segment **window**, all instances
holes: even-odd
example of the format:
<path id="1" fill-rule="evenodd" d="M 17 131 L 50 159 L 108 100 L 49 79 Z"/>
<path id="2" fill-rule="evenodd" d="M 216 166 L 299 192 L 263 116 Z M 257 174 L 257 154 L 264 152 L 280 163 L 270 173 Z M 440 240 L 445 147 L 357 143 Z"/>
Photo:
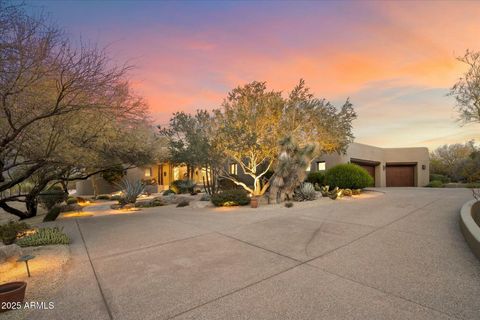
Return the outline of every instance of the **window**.
<path id="1" fill-rule="evenodd" d="M 326 168 L 325 163 L 324 161 L 320 161 L 318 162 L 317 162 L 316 166 L 316 170 L 319 171 L 324 171 Z"/>
<path id="2" fill-rule="evenodd" d="M 237 166 L 239 166 L 235 163 L 233 163 L 229 165 L 229 173 L 233 175 L 237 175 Z"/>
<path id="3" fill-rule="evenodd" d="M 151 177 L 152 175 L 152 169 L 150 168 L 146 168 L 145 171 L 145 177 Z"/>

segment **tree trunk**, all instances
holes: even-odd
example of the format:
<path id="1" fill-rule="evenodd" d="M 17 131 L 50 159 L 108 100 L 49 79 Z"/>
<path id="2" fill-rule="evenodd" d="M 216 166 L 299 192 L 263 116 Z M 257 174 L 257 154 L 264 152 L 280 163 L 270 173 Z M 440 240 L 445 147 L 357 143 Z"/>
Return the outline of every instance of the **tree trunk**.
<path id="1" fill-rule="evenodd" d="M 21 221 L 22 220 L 30 217 L 26 213 L 22 211 L 12 207 L 7 204 L 7 203 L 3 201 L 1 202 L 0 203 L 0 208 L 1 208 L 8 213 L 19 217 Z"/>

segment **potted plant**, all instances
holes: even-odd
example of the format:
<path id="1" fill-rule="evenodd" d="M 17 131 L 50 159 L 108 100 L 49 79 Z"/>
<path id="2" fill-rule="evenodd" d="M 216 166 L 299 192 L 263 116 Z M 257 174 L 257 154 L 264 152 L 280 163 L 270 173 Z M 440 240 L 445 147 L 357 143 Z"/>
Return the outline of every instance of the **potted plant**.
<path id="1" fill-rule="evenodd" d="M 258 197 L 253 196 L 251 199 L 250 204 L 251 204 L 251 208 L 258 208 L 259 202 L 259 201 Z"/>
<path id="2" fill-rule="evenodd" d="M 25 293 L 26 288 L 27 284 L 26 282 L 11 282 L 0 285 L 0 303 L 2 304 L 2 308 L 0 308 L 0 312 L 2 312 L 15 308 L 16 306 L 24 301 Z"/>

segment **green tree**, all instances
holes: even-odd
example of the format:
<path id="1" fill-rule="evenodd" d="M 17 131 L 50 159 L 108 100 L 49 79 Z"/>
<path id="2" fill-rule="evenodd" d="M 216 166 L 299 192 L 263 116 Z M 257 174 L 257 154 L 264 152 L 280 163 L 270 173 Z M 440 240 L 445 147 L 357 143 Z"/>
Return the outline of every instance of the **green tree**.
<path id="1" fill-rule="evenodd" d="M 444 145 L 437 148 L 430 153 L 430 169 L 432 173 L 440 174 L 445 175 L 449 177 L 453 180 L 461 179 L 462 174 L 459 174 L 459 167 L 462 162 L 470 157 L 477 149 L 473 140 L 472 140 L 462 144 L 456 144 Z"/>
<path id="2" fill-rule="evenodd" d="M 299 84 L 293 89 L 287 98 L 282 97 L 281 91 L 268 91 L 265 82 L 254 82 L 233 89 L 224 101 L 221 108 L 214 111 L 216 132 L 215 146 L 225 154 L 225 159 L 236 161 L 246 175 L 250 176 L 253 181 L 251 186 L 225 171 L 221 174 L 254 195 L 263 195 L 270 183 L 263 178 L 272 167 L 281 150 L 280 141 L 288 136 L 298 142 L 300 148 L 314 143 L 315 147 L 314 155 L 319 155 L 323 153 L 340 152 L 344 151 L 353 138 L 351 123 L 356 116 L 351 103 L 347 100 L 339 110 L 324 99 L 316 99 L 305 85 L 304 81 L 300 80 Z"/>

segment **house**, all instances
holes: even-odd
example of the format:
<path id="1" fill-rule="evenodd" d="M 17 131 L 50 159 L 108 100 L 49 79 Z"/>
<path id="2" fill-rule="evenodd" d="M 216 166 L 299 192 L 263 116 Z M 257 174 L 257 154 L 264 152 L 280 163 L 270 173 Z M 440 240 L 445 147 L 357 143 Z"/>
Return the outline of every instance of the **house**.
<path id="1" fill-rule="evenodd" d="M 357 143 L 351 143 L 344 154 L 327 154 L 313 160 L 307 171 L 322 171 L 341 163 L 355 163 L 366 169 L 374 179 L 376 187 L 421 187 L 429 184 L 429 153 L 427 148 L 420 147 L 414 148 L 383 148 Z M 164 162 L 148 166 L 127 170 L 127 178 L 134 180 L 143 180 L 146 184 L 146 190 L 151 193 L 156 193 L 168 189 L 171 183 L 175 180 L 187 178 L 187 167 L 174 165 L 168 162 Z M 96 183 L 97 194 L 104 194 L 118 191 L 118 187 L 110 184 L 100 177 L 96 176 L 76 183 L 77 195 L 94 195 L 93 183 Z M 248 182 L 252 180 L 249 176 L 244 174 L 238 164 L 231 162 L 228 166 L 229 173 L 237 176 L 243 181 Z M 193 174 L 193 180 L 201 185 L 206 172 L 199 168 L 195 168 Z"/>
<path id="2" fill-rule="evenodd" d="M 315 159 L 311 162 L 311 166 L 306 170 L 313 171 L 325 170 L 341 163 L 354 163 L 366 169 L 374 179 L 376 187 L 421 187 L 429 184 L 429 153 L 428 149 L 423 147 L 409 148 L 383 148 L 357 143 L 351 143 L 345 154 L 328 154 Z"/>
<path id="3" fill-rule="evenodd" d="M 183 165 L 180 166 L 174 165 L 168 162 L 163 162 L 152 165 L 129 169 L 127 170 L 126 177 L 131 180 L 141 180 L 145 182 L 147 192 L 154 193 L 160 192 L 168 189 L 171 183 L 175 180 L 183 179 L 187 177 L 187 167 Z M 77 181 L 76 186 L 76 191 L 77 195 L 93 195 L 94 191 L 93 184 L 96 183 L 97 194 L 106 194 L 118 191 L 120 187 L 110 184 L 98 175 L 97 175 L 86 180 Z M 203 177 L 205 176 L 205 172 L 199 168 L 195 168 L 193 174 L 193 180 L 199 184 L 203 184 Z"/>

